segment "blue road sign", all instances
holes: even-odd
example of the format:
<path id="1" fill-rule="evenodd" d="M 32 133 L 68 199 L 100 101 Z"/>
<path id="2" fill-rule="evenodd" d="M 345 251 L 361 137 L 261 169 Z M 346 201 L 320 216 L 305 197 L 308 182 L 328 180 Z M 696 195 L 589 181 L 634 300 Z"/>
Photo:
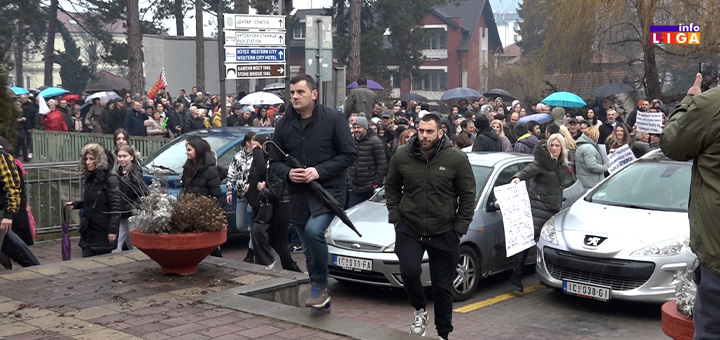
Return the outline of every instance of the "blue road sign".
<path id="1" fill-rule="evenodd" d="M 226 62 L 251 62 L 255 63 L 260 62 L 284 62 L 286 59 L 286 49 L 283 47 L 273 47 L 269 48 L 263 47 L 251 48 L 227 47 L 225 48 Z"/>

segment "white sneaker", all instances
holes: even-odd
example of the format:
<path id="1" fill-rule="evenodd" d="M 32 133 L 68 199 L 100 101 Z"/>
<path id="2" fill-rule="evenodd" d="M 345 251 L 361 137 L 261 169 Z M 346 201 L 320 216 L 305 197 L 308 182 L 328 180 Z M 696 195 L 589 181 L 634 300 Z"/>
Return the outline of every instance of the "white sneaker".
<path id="1" fill-rule="evenodd" d="M 427 318 L 427 313 L 425 309 L 422 309 L 414 311 L 414 320 L 410 328 L 410 334 L 424 336 L 426 332 Z"/>

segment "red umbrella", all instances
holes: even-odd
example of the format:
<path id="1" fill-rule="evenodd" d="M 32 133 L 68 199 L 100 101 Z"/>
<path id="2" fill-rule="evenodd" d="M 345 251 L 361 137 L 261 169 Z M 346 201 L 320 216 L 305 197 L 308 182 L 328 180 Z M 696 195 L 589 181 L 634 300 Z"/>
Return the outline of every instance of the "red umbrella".
<path id="1" fill-rule="evenodd" d="M 79 95 L 75 94 L 67 94 L 62 98 L 64 99 L 68 102 L 71 103 L 80 100 L 80 99 Z"/>

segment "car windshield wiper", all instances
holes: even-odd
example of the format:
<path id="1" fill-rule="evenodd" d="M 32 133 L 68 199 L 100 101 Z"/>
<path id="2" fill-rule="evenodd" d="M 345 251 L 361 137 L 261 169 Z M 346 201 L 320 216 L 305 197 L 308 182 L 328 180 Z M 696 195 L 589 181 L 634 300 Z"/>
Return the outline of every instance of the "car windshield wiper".
<path id="1" fill-rule="evenodd" d="M 176 171 L 168 167 L 161 165 L 151 164 L 152 167 L 160 169 L 165 170 L 171 174 L 174 175 L 180 175 Z"/>

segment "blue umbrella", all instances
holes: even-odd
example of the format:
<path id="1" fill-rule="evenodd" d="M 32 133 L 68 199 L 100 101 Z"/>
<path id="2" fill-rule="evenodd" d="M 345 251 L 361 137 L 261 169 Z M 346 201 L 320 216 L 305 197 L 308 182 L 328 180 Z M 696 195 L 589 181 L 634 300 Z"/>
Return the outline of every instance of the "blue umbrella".
<path id="1" fill-rule="evenodd" d="M 367 80 L 367 85 L 368 89 L 373 90 L 381 91 L 385 89 L 378 83 L 372 80 Z M 347 86 L 347 89 L 353 89 L 358 87 L 357 81 L 355 81 L 351 83 L 351 84 Z"/>
<path id="2" fill-rule="evenodd" d="M 20 87 L 10 87 L 11 90 L 17 95 L 29 94 L 29 91 L 24 88 Z"/>
<path id="3" fill-rule="evenodd" d="M 542 124 L 554 121 L 553 120 L 551 115 L 546 113 L 537 113 L 539 114 L 535 114 L 524 116 L 519 119 L 519 123 L 526 123 L 530 121 L 535 121 L 541 124 Z"/>
<path id="4" fill-rule="evenodd" d="M 68 91 L 64 89 L 55 87 L 48 87 L 40 92 L 39 95 L 43 97 L 44 98 L 50 98 L 61 95 L 67 93 L 68 93 Z"/>
<path id="5" fill-rule="evenodd" d="M 441 96 L 440 100 L 444 101 L 456 99 L 463 99 L 478 98 L 483 96 L 479 92 L 473 89 L 463 87 L 459 87 L 448 90 Z"/>
<path id="6" fill-rule="evenodd" d="M 540 102 L 551 106 L 568 107 L 582 107 L 587 105 L 580 97 L 575 94 L 568 92 L 555 92 L 550 95 Z"/>

